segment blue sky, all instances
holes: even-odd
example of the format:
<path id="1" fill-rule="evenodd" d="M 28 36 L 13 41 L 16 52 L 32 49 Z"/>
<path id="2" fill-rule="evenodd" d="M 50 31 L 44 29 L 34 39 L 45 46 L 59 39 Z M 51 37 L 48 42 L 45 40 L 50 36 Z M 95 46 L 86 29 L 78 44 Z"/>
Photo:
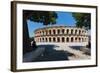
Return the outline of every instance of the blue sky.
<path id="1" fill-rule="evenodd" d="M 70 12 L 57 12 L 58 16 L 57 20 L 55 21 L 57 21 L 56 25 L 60 25 L 71 26 L 75 26 L 75 22 L 76 23 L 74 18 L 72 17 L 72 13 Z M 34 31 L 35 29 L 45 27 L 45 25 L 44 27 L 42 23 L 38 23 L 28 20 L 27 19 L 29 33 L 29 36 L 32 37 L 34 36 Z"/>

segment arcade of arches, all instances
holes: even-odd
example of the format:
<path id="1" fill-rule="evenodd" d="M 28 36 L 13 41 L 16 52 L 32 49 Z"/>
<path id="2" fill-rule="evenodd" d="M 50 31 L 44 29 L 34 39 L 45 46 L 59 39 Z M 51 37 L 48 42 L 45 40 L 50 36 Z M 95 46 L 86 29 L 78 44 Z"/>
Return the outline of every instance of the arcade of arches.
<path id="1" fill-rule="evenodd" d="M 88 40 L 87 31 L 85 29 L 74 27 L 59 26 L 55 26 L 53 27 L 48 27 L 37 29 L 35 31 L 35 41 L 38 42 L 59 42 L 57 43 L 61 42 L 63 43 L 74 42 L 88 42 Z"/>

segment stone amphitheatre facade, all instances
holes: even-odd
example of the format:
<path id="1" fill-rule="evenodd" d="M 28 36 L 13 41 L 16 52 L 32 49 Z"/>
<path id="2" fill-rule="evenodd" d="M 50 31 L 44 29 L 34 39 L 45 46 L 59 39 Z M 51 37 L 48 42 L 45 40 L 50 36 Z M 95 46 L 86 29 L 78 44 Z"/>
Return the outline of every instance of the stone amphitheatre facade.
<path id="1" fill-rule="evenodd" d="M 57 44 L 61 43 L 59 44 L 64 44 L 64 43 L 68 45 L 77 45 L 75 44 L 82 46 L 83 45 L 87 45 L 89 40 L 88 35 L 86 30 L 82 28 L 78 28 L 73 26 L 46 26 L 48 27 L 39 28 L 34 31 L 35 35 L 34 34 L 34 38 L 36 42 L 36 43 L 47 44 L 55 44 L 59 43 Z"/>

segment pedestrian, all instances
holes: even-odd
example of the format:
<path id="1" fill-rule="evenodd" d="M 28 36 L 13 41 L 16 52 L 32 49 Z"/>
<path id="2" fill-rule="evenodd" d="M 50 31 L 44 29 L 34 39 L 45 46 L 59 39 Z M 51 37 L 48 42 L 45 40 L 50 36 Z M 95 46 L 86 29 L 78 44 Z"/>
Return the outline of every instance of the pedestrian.
<path id="1" fill-rule="evenodd" d="M 34 38 L 31 42 L 31 45 L 34 50 L 36 50 L 37 46 L 35 41 Z"/>

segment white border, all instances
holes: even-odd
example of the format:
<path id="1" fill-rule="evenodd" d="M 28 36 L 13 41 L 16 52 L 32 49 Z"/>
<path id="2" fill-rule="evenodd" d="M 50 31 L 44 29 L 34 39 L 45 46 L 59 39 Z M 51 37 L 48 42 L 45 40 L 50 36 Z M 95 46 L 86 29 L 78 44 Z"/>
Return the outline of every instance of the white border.
<path id="1" fill-rule="evenodd" d="M 96 36 L 95 38 L 96 32 L 95 34 L 96 30 L 96 20 L 95 22 L 96 17 L 95 10 L 96 12 L 95 8 L 91 8 L 77 7 L 69 7 L 65 6 L 67 7 L 61 6 L 51 6 L 47 5 L 49 6 L 39 5 L 23 4 L 17 4 L 17 69 L 30 69 L 34 68 L 32 69 L 39 68 L 45 68 L 58 67 L 62 67 L 66 66 L 64 67 L 68 66 L 66 67 L 71 66 L 75 66 L 90 65 L 95 65 L 96 61 L 95 63 L 96 59 L 95 61 L 96 57 L 96 51 L 95 53 L 96 49 L 96 43 L 95 45 L 96 41 Z M 23 9 L 28 10 L 37 10 L 52 11 L 58 11 L 73 12 L 78 12 L 87 13 L 91 13 L 91 26 L 92 30 L 91 28 L 92 35 L 93 35 L 95 36 L 91 36 L 91 39 L 92 43 L 91 41 L 92 46 L 91 51 L 91 59 L 87 60 L 81 60 L 77 61 L 79 60 L 67 61 L 62 61 L 58 62 L 60 61 L 46 62 L 40 62 L 30 63 L 32 62 L 28 63 L 23 63 L 22 60 L 23 59 L 22 56 L 22 50 L 23 52 L 22 47 L 22 43 L 23 45 L 22 40 L 22 26 L 23 28 L 22 23 L 23 23 L 22 20 L 23 19 L 22 15 L 22 11 Z"/>

